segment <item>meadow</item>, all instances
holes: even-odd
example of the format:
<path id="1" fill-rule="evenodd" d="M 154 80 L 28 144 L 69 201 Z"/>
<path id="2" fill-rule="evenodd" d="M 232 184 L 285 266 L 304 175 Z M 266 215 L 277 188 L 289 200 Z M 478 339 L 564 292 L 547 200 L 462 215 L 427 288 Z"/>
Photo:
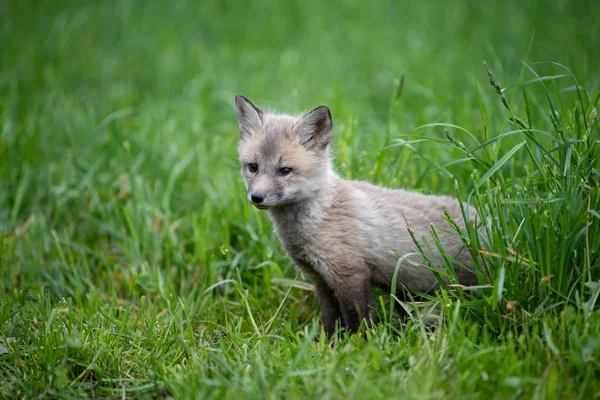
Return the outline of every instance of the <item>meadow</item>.
<path id="1" fill-rule="evenodd" d="M 156 398 L 493 399 L 528 398 L 592 399 L 600 396 L 600 129 L 597 109 L 600 90 L 600 3 L 592 1 L 414 2 L 388 1 L 213 1 L 6 1 L 0 2 L 0 398 Z M 466 207 L 473 207 L 489 221 L 484 240 L 472 225 L 457 233 L 474 256 L 479 286 L 466 288 L 450 284 L 418 301 L 399 301 L 386 291 L 373 291 L 375 326 L 364 335 L 325 337 L 310 283 L 297 272 L 274 236 L 267 214 L 248 205 L 235 150 L 239 136 L 233 99 L 240 92 L 260 105 L 295 114 L 325 104 L 331 107 L 335 128 L 333 146 L 337 171 L 343 176 L 392 187 L 457 196 Z M 402 320 L 398 306 L 409 315 Z"/>

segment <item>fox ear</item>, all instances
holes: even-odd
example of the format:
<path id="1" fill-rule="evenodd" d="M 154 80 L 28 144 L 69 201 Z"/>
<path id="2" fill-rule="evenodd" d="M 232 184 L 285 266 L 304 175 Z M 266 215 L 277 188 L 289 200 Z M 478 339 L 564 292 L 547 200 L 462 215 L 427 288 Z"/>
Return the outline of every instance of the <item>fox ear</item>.
<path id="1" fill-rule="evenodd" d="M 257 106 L 252 103 L 249 99 L 242 95 L 237 95 L 235 99 L 236 109 L 240 131 L 240 137 L 243 141 L 251 136 L 261 127 L 262 123 L 263 111 Z"/>
<path id="2" fill-rule="evenodd" d="M 303 146 L 308 149 L 313 149 L 317 148 L 322 150 L 326 148 L 331 141 L 333 125 L 330 110 L 327 106 L 321 106 L 302 116 L 294 126 L 296 132 L 299 136 Z"/>

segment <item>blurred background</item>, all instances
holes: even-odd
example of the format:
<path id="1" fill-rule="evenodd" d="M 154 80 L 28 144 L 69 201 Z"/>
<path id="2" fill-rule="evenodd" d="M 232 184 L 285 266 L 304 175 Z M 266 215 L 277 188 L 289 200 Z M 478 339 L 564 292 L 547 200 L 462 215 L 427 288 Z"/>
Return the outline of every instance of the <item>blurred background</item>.
<path id="1" fill-rule="evenodd" d="M 373 179 L 378 151 L 386 144 L 386 134 L 407 134 L 420 125 L 437 122 L 452 123 L 476 131 L 482 127 L 477 93 L 486 101 L 494 96 L 481 61 L 486 60 L 503 86 L 519 82 L 524 62 L 554 61 L 566 65 L 592 92 L 600 86 L 599 2 L 578 1 L 485 2 L 473 1 L 449 2 L 349 1 L 255 2 L 178 0 L 173 2 L 139 1 L 0 1 L 0 68 L 0 233 L 7 236 L 26 226 L 29 234 L 10 242 L 4 265 L 21 272 L 38 271 L 55 246 L 51 231 L 61 240 L 77 243 L 74 259 L 93 259 L 91 269 L 120 263 L 169 265 L 175 259 L 204 265 L 220 251 L 243 251 L 257 240 L 256 233 L 270 230 L 263 213 L 247 209 L 236 159 L 237 126 L 233 103 L 234 94 L 242 93 L 261 105 L 296 114 L 325 103 L 331 107 L 336 125 L 336 161 L 343 176 Z M 384 174 L 379 170 L 378 182 L 432 191 L 453 192 L 453 181 L 439 179 L 439 173 L 397 152 L 388 152 Z M 405 83 L 392 128 L 388 126 L 394 83 L 404 73 Z M 268 243 L 266 253 L 249 252 L 261 260 L 279 250 Z M 543 63 L 535 67 L 549 73 L 564 69 Z M 3 277 L 4 290 L 16 283 Z M 53 276 L 53 266 L 44 266 L 45 275 Z M 451 161 L 452 154 L 438 155 Z M 52 279 L 64 280 L 62 272 Z"/>
<path id="2" fill-rule="evenodd" d="M 523 62 L 532 63 L 540 73 L 566 73 L 562 67 L 540 61 L 554 61 L 567 66 L 592 94 L 600 85 L 600 3 L 584 1 L 425 2 L 371 1 L 238 2 L 234 1 L 122 1 L 0 1 L 0 121 L 0 234 L 5 236 L 3 266 L 13 272 L 1 278 L 4 292 L 17 284 L 49 282 L 56 294 L 77 293 L 89 286 L 112 287 L 97 275 L 85 283 L 77 278 L 67 285 L 56 243 L 66 244 L 73 252 L 70 263 L 97 271 L 122 271 L 126 276 L 143 265 L 169 267 L 176 264 L 189 272 L 222 258 L 229 267 L 236 254 L 246 254 L 243 263 L 254 264 L 273 257 L 289 266 L 276 244 L 259 239 L 270 230 L 265 214 L 247 208 L 236 159 L 237 126 L 233 103 L 234 94 L 242 93 L 263 106 L 296 113 L 327 103 L 332 109 L 336 130 L 336 162 L 343 176 L 372 179 L 392 186 L 451 193 L 454 181 L 440 178 L 439 172 L 405 153 L 389 151 L 384 161 L 375 154 L 385 145 L 387 135 L 407 135 L 422 124 L 444 122 L 466 127 L 481 136 L 480 100 L 492 110 L 500 108 L 481 62 L 486 60 L 504 87 L 529 78 Z M 405 83 L 399 103 L 390 115 L 394 83 L 404 73 Z M 503 113 L 488 116 L 492 131 L 502 126 Z M 453 153 L 441 151 L 430 156 L 451 162 Z M 468 180 L 469 168 L 455 167 Z M 213 282 L 217 273 L 210 272 L 206 282 Z"/>

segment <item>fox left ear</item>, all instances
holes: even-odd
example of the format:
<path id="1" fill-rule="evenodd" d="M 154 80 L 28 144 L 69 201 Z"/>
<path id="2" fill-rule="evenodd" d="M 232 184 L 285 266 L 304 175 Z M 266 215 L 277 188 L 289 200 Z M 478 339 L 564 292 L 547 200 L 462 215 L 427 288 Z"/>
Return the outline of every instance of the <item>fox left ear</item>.
<path id="1" fill-rule="evenodd" d="M 333 125 L 330 110 L 327 106 L 321 106 L 302 116 L 295 125 L 294 128 L 296 132 L 300 137 L 301 142 L 304 147 L 308 149 L 315 149 L 315 148 L 323 150 L 328 146 L 331 141 Z"/>
<path id="2" fill-rule="evenodd" d="M 252 103 L 249 99 L 242 95 L 237 95 L 235 99 L 237 113 L 240 131 L 240 138 L 243 140 L 247 139 L 260 129 L 262 124 L 263 112 L 260 108 Z"/>

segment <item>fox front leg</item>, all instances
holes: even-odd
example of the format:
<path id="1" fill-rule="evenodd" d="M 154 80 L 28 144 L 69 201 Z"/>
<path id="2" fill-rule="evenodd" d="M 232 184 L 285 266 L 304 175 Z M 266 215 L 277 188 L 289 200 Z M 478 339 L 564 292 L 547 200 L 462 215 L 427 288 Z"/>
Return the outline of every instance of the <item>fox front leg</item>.
<path id="1" fill-rule="evenodd" d="M 333 290 L 325 282 L 319 281 L 315 283 L 316 293 L 320 303 L 322 317 L 324 325 L 324 330 L 328 337 L 332 337 L 335 332 L 337 321 L 341 321 L 342 316 L 340 306 Z"/>
<path id="2" fill-rule="evenodd" d="M 358 332 L 361 323 L 364 319 L 368 327 L 371 322 L 371 314 L 370 310 L 371 296 L 371 284 L 368 276 L 358 275 L 353 275 L 336 290 L 336 296 L 343 318 L 343 324 L 346 329 L 351 332 Z"/>

